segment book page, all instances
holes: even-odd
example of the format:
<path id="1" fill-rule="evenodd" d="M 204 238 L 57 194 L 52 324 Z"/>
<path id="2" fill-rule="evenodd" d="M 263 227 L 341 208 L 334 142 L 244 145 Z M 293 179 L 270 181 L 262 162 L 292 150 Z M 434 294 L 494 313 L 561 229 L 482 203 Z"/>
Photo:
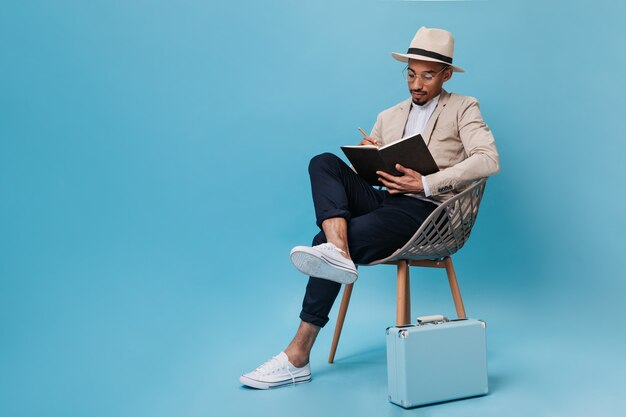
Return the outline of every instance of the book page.
<path id="1" fill-rule="evenodd" d="M 399 143 L 406 140 L 410 139 L 418 135 L 414 135 L 412 136 L 407 136 L 385 145 L 379 148 L 381 150 Z"/>

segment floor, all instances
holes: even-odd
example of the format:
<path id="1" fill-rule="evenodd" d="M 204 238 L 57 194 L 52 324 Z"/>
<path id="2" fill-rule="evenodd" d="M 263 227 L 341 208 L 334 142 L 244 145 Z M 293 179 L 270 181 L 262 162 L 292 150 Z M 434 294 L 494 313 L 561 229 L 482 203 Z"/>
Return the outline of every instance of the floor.
<path id="1" fill-rule="evenodd" d="M 388 266 L 361 268 L 334 365 L 326 362 L 337 304 L 328 327 L 321 332 L 312 355 L 313 382 L 265 392 L 241 387 L 237 378 L 283 348 L 297 327 L 300 297 L 307 278 L 294 271 L 285 256 L 277 256 L 286 248 L 281 244 L 262 248 L 257 263 L 241 267 L 244 272 L 236 282 L 227 265 L 198 267 L 195 271 L 180 258 L 163 256 L 151 265 L 127 258 L 125 269 L 113 266 L 96 271 L 88 258 L 65 270 L 62 277 L 51 274 L 46 280 L 5 283 L 3 288 L 2 323 L 0 414 L 4 416 L 221 416 L 417 415 L 432 416 L 622 416 L 626 405 L 622 390 L 626 364 L 623 358 L 624 338 L 610 307 L 601 305 L 610 298 L 595 297 L 597 303 L 581 311 L 581 302 L 594 290 L 581 288 L 569 295 L 516 273 L 480 268 L 480 244 L 457 256 L 457 271 L 469 316 L 487 321 L 490 395 L 407 410 L 387 402 L 385 330 L 394 320 L 394 270 Z M 412 269 L 413 316 L 439 313 L 455 315 L 443 271 Z M 575 307 L 581 315 L 564 314 Z"/>

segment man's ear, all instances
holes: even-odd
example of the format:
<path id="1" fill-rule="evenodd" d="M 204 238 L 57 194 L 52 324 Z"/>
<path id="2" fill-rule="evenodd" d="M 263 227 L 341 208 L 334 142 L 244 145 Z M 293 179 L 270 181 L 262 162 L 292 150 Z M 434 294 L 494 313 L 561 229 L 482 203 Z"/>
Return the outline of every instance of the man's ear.
<path id="1" fill-rule="evenodd" d="M 453 72 L 452 68 L 447 68 L 449 69 L 444 70 L 443 78 L 443 82 L 445 82 L 451 79 Z"/>

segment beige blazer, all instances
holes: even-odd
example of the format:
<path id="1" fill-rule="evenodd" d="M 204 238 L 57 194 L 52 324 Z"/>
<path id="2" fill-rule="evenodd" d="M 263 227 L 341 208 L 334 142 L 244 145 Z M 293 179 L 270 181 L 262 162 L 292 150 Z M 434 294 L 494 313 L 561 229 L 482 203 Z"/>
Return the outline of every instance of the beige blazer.
<path id="1" fill-rule="evenodd" d="M 438 166 L 441 171 L 425 176 L 432 198 L 443 202 L 462 190 L 474 180 L 496 174 L 499 170 L 499 158 L 493 136 L 482 118 L 477 100 L 472 97 L 462 96 L 442 90 L 438 104 L 431 116 L 422 134 L 424 139 Z M 370 135 L 384 145 L 402 139 L 411 106 L 411 99 L 408 99 L 380 113 Z"/>

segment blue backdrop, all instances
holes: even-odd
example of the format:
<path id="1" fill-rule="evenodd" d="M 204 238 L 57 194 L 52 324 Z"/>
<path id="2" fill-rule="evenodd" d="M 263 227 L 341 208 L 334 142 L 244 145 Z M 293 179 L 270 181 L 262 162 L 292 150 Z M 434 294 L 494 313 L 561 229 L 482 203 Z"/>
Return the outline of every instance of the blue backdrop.
<path id="1" fill-rule="evenodd" d="M 36 416 L 379 415 L 592 415 L 617 416 L 626 405 L 623 395 L 625 267 L 622 258 L 625 219 L 623 123 L 626 61 L 624 54 L 626 8 L 618 0 L 572 1 L 507 0 L 426 2 L 366 1 L 58 1 L 4 2 L 0 18 L 0 412 L 2 416 Z M 399 64 L 389 52 L 405 50 L 419 25 L 449 29 L 456 37 L 455 62 L 467 70 L 446 84 L 447 90 L 477 97 L 501 153 L 502 173 L 490 180 L 472 240 L 454 259 L 469 315 L 488 321 L 490 396 L 408 411 L 387 403 L 383 329 L 394 321 L 394 271 L 388 267 L 365 268 L 356 287 L 335 365 L 325 363 L 332 327 L 322 331 L 312 357 L 314 383 L 265 393 L 241 388 L 237 377 L 284 348 L 295 329 L 306 278 L 293 269 L 286 254 L 293 245 L 309 243 L 315 229 L 306 166 L 310 156 L 361 140 L 356 127 L 371 128 L 378 112 L 408 97 Z M 442 271 L 413 271 L 413 315 L 455 314 Z"/>

